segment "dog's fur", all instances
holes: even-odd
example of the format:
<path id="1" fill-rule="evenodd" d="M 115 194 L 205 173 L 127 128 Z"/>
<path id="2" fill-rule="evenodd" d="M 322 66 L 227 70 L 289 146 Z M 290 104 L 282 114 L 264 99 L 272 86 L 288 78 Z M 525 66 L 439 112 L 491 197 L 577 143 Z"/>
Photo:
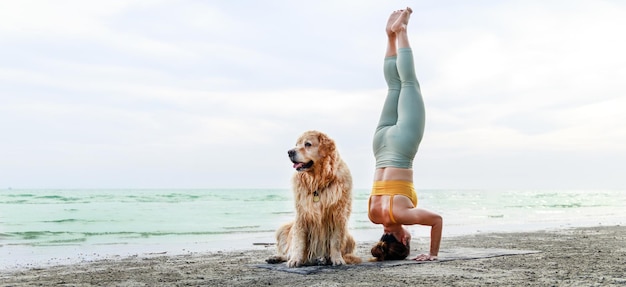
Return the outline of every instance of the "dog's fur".
<path id="1" fill-rule="evenodd" d="M 288 267 L 295 267 L 307 265 L 336 265 L 361 263 L 361 259 L 353 254 L 355 243 L 354 239 L 348 232 L 348 223 L 352 205 L 352 179 L 350 171 L 345 163 L 340 157 L 333 140 L 323 133 L 316 131 L 307 131 L 297 140 L 295 148 L 288 151 L 289 157 L 297 171 L 292 178 L 296 216 L 295 221 L 285 224 L 276 231 L 278 255 L 268 259 L 267 263 L 274 263 L 287 262 Z M 316 193 L 320 201 L 313 201 Z"/>

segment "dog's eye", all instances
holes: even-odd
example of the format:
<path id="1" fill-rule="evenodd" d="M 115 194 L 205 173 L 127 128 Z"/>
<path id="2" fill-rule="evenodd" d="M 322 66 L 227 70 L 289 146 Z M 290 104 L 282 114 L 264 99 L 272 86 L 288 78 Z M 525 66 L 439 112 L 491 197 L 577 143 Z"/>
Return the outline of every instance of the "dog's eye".
<path id="1" fill-rule="evenodd" d="M 311 143 L 310 142 L 306 142 L 304 145 L 306 146 L 304 147 L 310 147 L 311 145 Z"/>

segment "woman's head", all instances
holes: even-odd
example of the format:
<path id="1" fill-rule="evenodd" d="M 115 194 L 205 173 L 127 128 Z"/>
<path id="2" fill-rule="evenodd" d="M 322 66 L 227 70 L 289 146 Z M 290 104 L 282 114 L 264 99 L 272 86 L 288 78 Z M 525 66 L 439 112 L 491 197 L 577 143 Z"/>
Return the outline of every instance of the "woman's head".
<path id="1" fill-rule="evenodd" d="M 383 234 L 380 240 L 376 245 L 371 248 L 371 253 L 374 257 L 374 261 L 395 260 L 401 260 L 406 258 L 410 253 L 410 248 L 409 244 L 405 245 L 401 242 L 397 240 L 393 234 Z"/>

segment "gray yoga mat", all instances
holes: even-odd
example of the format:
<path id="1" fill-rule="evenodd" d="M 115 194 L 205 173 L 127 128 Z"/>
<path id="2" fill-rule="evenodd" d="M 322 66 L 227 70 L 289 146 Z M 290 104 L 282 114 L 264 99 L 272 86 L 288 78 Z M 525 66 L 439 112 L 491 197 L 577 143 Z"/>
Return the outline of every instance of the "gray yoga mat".
<path id="1" fill-rule="evenodd" d="M 307 275 L 322 272 L 328 272 L 360 268 L 381 268 L 392 267 L 411 264 L 435 264 L 439 262 L 443 262 L 457 260 L 466 260 L 486 258 L 502 256 L 521 255 L 537 253 L 541 251 L 525 250 L 503 249 L 462 248 L 443 250 L 439 252 L 438 261 L 425 261 L 403 260 L 376 262 L 364 262 L 360 264 L 351 265 L 333 266 L 326 265 L 322 266 L 308 266 L 293 268 L 289 268 L 285 263 L 277 264 L 255 264 L 254 266 L 261 268 L 292 273 Z M 412 255 L 408 258 L 415 257 L 415 255 Z"/>

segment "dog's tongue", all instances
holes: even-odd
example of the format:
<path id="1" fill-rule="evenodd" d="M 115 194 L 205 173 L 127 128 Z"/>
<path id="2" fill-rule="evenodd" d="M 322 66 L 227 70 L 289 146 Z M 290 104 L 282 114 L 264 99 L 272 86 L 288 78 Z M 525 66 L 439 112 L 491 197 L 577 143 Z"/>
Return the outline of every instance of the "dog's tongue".
<path id="1" fill-rule="evenodd" d="M 294 163 L 293 168 L 297 169 L 305 165 L 303 164 L 305 163 Z"/>

